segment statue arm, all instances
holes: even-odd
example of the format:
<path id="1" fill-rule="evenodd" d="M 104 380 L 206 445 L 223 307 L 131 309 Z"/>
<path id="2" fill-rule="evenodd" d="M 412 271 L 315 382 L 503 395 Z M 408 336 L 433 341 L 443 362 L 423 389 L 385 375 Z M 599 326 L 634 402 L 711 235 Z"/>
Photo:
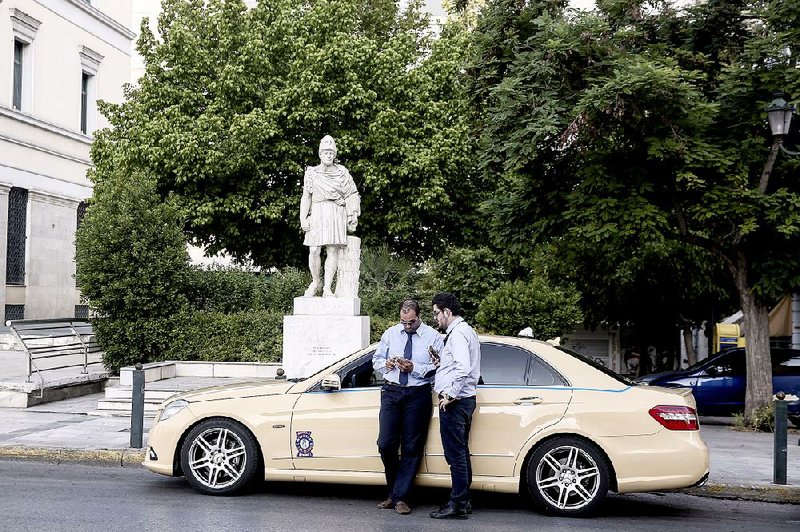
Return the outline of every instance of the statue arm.
<path id="1" fill-rule="evenodd" d="M 310 220 L 309 220 L 311 205 L 311 200 L 312 178 L 311 176 L 312 168 L 307 168 L 305 173 L 303 190 L 300 203 L 300 224 L 303 231 L 308 231 L 310 228 Z"/>

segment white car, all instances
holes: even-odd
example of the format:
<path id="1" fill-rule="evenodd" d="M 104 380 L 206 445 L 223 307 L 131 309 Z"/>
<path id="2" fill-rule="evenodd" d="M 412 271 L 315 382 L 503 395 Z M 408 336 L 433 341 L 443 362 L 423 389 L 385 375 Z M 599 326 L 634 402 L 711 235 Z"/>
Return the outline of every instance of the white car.
<path id="1" fill-rule="evenodd" d="M 560 515 L 579 515 L 593 510 L 610 490 L 626 493 L 683 488 L 701 483 L 708 477 L 709 455 L 701 436 L 691 390 L 639 386 L 585 357 L 531 338 L 482 337 L 482 373 L 470 438 L 474 490 L 528 494 L 543 510 Z M 168 476 L 184 475 L 193 487 L 208 494 L 230 494 L 255 479 L 385 485 L 383 466 L 376 446 L 382 375 L 371 368 L 376 344 L 347 357 L 313 376 L 298 382 L 276 381 L 229 385 L 175 395 L 160 405 L 155 423 L 150 432 L 145 467 Z M 432 420 L 417 485 L 450 488 L 450 477 L 439 434 L 439 418 L 432 393 Z"/>

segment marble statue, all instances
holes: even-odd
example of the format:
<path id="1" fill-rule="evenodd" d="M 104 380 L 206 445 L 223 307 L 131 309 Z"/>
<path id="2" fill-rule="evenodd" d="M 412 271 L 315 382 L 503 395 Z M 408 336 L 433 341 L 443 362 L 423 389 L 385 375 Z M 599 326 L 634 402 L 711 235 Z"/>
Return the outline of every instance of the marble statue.
<path id="1" fill-rule="evenodd" d="M 360 197 L 352 177 L 345 167 L 334 162 L 337 152 L 335 140 L 327 134 L 320 142 L 319 150 L 320 164 L 306 169 L 300 207 L 300 219 L 301 227 L 305 233 L 304 244 L 309 247 L 309 264 L 312 280 L 303 297 L 315 297 L 321 286 L 323 297 L 334 297 L 339 294 L 334 292 L 331 285 L 337 276 L 337 288 L 340 282 L 337 275 L 339 268 L 340 255 L 344 255 L 348 240 L 347 233 L 355 231 L 360 213 Z M 322 286 L 320 282 L 321 258 L 321 248 L 325 246 L 324 276 Z"/>

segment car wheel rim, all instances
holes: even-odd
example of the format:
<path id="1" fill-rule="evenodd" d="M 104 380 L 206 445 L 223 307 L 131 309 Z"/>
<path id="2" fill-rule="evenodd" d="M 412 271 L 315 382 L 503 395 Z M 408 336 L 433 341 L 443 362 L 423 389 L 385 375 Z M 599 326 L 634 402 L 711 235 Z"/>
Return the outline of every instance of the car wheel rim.
<path id="1" fill-rule="evenodd" d="M 536 485 L 540 493 L 549 504 L 556 508 L 564 510 L 579 510 L 590 504 L 597 496 L 600 485 L 600 472 L 596 462 L 585 450 L 574 446 L 562 446 L 553 449 L 543 456 L 536 469 Z"/>
<path id="2" fill-rule="evenodd" d="M 189 449 L 189 466 L 193 475 L 200 483 L 209 488 L 220 489 L 232 485 L 240 479 L 244 471 L 247 461 L 245 446 L 241 439 L 236 433 L 224 428 L 211 428 L 198 435 L 193 441 Z"/>

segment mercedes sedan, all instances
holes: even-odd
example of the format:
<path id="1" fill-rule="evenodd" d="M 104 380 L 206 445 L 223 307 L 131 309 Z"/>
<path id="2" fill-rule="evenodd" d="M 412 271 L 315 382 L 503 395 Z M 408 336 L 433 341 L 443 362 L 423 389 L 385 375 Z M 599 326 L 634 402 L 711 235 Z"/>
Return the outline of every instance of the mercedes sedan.
<path id="1" fill-rule="evenodd" d="M 694 399 L 689 389 L 639 386 L 581 355 L 530 338 L 482 337 L 481 377 L 470 439 L 474 490 L 527 494 L 543 511 L 560 515 L 580 515 L 594 510 L 609 490 L 626 493 L 682 488 L 702 483 L 708 475 L 709 454 L 700 434 Z M 309 378 L 297 382 L 269 381 L 202 389 L 173 396 L 160 405 L 149 438 L 145 466 L 152 471 L 169 476 L 184 475 L 191 486 L 207 494 L 232 494 L 254 480 L 383 485 L 386 481 L 376 443 L 382 376 L 371 368 L 374 345 L 349 356 Z M 416 480 L 418 485 L 449 488 L 450 477 L 439 434 L 438 413 L 432 393 L 432 419 L 423 462 Z"/>

